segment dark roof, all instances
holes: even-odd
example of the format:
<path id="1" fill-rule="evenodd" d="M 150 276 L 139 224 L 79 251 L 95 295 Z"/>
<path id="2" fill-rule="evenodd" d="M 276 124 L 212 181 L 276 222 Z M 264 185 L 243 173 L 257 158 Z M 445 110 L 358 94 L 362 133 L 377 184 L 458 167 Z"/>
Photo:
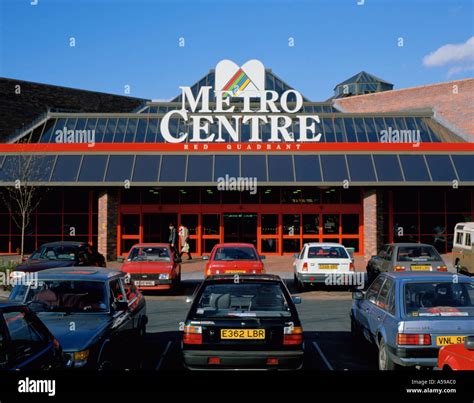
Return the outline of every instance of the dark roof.
<path id="1" fill-rule="evenodd" d="M 340 83 L 335 86 L 335 89 L 339 86 L 352 83 L 381 83 L 393 86 L 393 84 L 388 82 L 373 75 L 364 71 L 362 71 Z"/>
<path id="2" fill-rule="evenodd" d="M 408 279 L 406 280 L 415 279 L 432 280 L 436 281 L 441 279 L 442 280 L 452 280 L 453 275 L 457 275 L 461 280 L 469 280 L 474 281 L 474 280 L 469 277 L 465 275 L 455 273 L 447 272 L 416 272 L 407 271 L 403 272 L 385 272 L 384 274 L 395 279 L 401 280 Z"/>
<path id="3" fill-rule="evenodd" d="M 143 99 L 65 87 L 0 77 L 0 142 L 4 142 L 10 137 L 29 127 L 34 121 L 41 117 L 49 110 L 59 109 L 74 112 L 112 112 L 122 113 L 131 112 L 144 105 L 147 100 Z M 15 92 L 20 89 L 20 95 Z"/>
<path id="4" fill-rule="evenodd" d="M 246 281 L 281 281 L 280 276 L 272 274 L 239 274 L 239 279 Z M 221 275 L 216 275 L 208 276 L 205 281 L 216 281 L 223 280 L 225 281 L 234 280 L 235 276 L 234 274 L 225 274 Z"/>
<path id="5" fill-rule="evenodd" d="M 78 246 L 85 245 L 89 244 L 87 242 L 75 241 L 54 241 L 56 242 L 51 242 L 42 244 L 41 246 L 55 246 L 59 245 L 70 246 Z"/>
<path id="6" fill-rule="evenodd" d="M 56 268 L 44 270 L 38 272 L 38 279 L 41 280 L 56 280 L 55 279 L 87 281 L 105 281 L 113 277 L 126 275 L 121 270 L 93 267 L 66 267 L 64 268 Z"/>

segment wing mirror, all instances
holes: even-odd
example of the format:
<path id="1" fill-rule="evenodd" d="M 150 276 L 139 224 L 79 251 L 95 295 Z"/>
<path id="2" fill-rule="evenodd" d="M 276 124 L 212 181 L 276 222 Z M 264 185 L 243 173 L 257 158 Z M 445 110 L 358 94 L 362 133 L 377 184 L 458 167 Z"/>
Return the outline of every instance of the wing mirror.
<path id="1" fill-rule="evenodd" d="M 363 300 L 365 296 L 365 293 L 361 291 L 354 291 L 352 294 L 352 299 L 355 300 Z"/>
<path id="2" fill-rule="evenodd" d="M 205 255 L 203 255 L 202 258 L 202 260 L 209 260 L 209 256 Z"/>
<path id="3" fill-rule="evenodd" d="M 185 303 L 190 304 L 192 303 L 193 299 L 193 297 L 191 296 L 186 296 L 185 301 Z"/>
<path id="4" fill-rule="evenodd" d="M 265 260 L 266 258 L 266 256 L 265 255 L 261 255 L 258 257 L 262 260 Z"/>
<path id="5" fill-rule="evenodd" d="M 474 336 L 467 336 L 464 342 L 464 345 L 467 350 L 474 351 Z"/>
<path id="6" fill-rule="evenodd" d="M 294 304 L 301 304 L 302 300 L 301 297 L 297 296 L 292 296 L 292 300 Z"/>

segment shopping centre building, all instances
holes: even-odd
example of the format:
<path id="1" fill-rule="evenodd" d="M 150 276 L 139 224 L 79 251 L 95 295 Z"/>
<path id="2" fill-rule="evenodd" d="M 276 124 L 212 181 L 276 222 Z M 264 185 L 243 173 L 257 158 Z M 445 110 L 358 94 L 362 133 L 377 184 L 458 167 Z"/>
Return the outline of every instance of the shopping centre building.
<path id="1" fill-rule="evenodd" d="M 55 240 L 82 240 L 94 243 L 110 260 L 126 253 L 133 244 L 140 242 L 167 242 L 169 222 L 189 227 L 192 252 L 196 255 L 208 254 L 217 242 L 253 242 L 263 255 L 298 253 L 303 243 L 311 241 L 334 241 L 355 248 L 355 253 L 370 258 L 383 243 L 406 241 L 431 243 L 442 253 L 451 251 L 455 223 L 474 220 L 474 78 L 396 90 L 393 85 L 370 74 L 362 72 L 337 85 L 331 98 L 322 102 L 312 102 L 268 69 L 259 70 L 259 65 L 233 69 L 230 63 L 219 73 L 219 64 L 194 85 L 177 88 L 177 96 L 167 103 L 0 78 L 0 191 L 7 197 L 6 186 L 26 185 L 37 188 L 40 201 L 26 230 L 25 249 L 29 253 L 42 243 Z M 16 253 L 20 245 L 20 232 L 10 210 L 0 198 L 0 253 Z"/>

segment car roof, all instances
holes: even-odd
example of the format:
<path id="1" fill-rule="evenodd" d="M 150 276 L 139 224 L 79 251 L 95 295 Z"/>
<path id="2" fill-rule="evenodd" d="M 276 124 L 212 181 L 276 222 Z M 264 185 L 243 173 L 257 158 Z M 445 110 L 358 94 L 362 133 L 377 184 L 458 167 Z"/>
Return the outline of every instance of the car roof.
<path id="1" fill-rule="evenodd" d="M 406 247 L 415 246 L 434 247 L 433 245 L 422 243 L 413 243 L 406 242 L 402 243 L 389 243 L 385 245 L 388 245 L 401 247 L 399 246 Z"/>
<path id="2" fill-rule="evenodd" d="M 116 269 L 112 269 L 96 267 L 65 267 L 63 268 L 56 268 L 43 270 L 38 272 L 38 280 L 65 280 L 88 281 L 106 281 L 111 278 L 116 277 L 125 276 L 126 273 Z"/>
<path id="3" fill-rule="evenodd" d="M 455 227 L 456 230 L 474 230 L 474 222 L 465 222 L 461 223 L 457 223 Z"/>
<path id="4" fill-rule="evenodd" d="M 282 281 L 280 276 L 272 274 L 238 274 L 239 279 L 247 281 Z M 206 277 L 205 282 L 216 281 L 234 281 L 236 274 L 222 274 L 220 275 L 214 275 Z"/>
<path id="5" fill-rule="evenodd" d="M 140 243 L 133 245 L 131 249 L 135 247 L 168 247 L 168 249 L 170 245 L 167 243 Z"/>
<path id="6" fill-rule="evenodd" d="M 42 244 L 40 247 L 47 246 L 62 246 L 60 245 L 67 246 L 77 246 L 88 245 L 88 243 L 87 242 L 75 241 L 54 241 L 56 242 L 51 242 Z"/>
<path id="7" fill-rule="evenodd" d="M 458 279 L 465 280 L 469 280 L 470 277 L 461 274 L 446 272 L 423 272 L 402 271 L 398 272 L 386 272 L 383 274 L 396 280 L 432 280 L 436 281 L 441 279 L 442 280 L 447 280 L 452 281 L 454 275 L 458 276 Z"/>
<path id="8" fill-rule="evenodd" d="M 236 243 L 220 243 L 215 245 L 214 248 L 223 247 L 250 247 L 254 248 L 256 247 L 252 244 L 250 243 L 240 243 L 234 242 Z"/>
<path id="9" fill-rule="evenodd" d="M 343 247 L 345 246 L 339 243 L 333 242 L 308 242 L 303 245 L 314 246 L 338 246 Z"/>

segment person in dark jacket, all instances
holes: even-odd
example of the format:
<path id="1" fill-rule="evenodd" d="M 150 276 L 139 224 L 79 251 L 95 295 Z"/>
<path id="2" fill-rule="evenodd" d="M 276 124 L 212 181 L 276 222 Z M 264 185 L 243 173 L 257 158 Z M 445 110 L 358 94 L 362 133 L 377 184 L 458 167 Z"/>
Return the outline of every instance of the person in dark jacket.
<path id="1" fill-rule="evenodd" d="M 174 252 L 175 253 L 177 253 L 177 232 L 175 227 L 173 223 L 170 223 L 169 226 L 169 230 L 170 230 L 168 242 L 169 243 L 171 248 Z"/>

